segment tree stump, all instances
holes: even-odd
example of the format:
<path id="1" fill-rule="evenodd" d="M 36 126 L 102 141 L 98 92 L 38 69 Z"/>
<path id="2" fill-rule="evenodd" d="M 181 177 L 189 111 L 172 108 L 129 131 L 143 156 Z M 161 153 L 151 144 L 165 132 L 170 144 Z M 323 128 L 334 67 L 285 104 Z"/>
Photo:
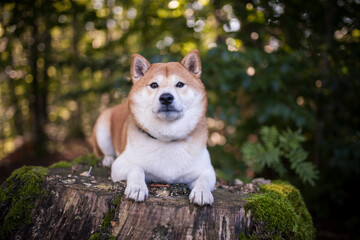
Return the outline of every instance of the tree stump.
<path id="1" fill-rule="evenodd" d="M 8 216 L 11 212 L 15 197 L 14 193 L 24 184 L 30 184 L 20 180 L 14 180 L 14 174 L 4 183 L 0 198 L 0 227 L 4 227 L 0 234 L 0 239 L 157 239 L 237 239 L 248 236 L 259 230 L 269 232 L 262 221 L 253 218 L 252 211 L 245 208 L 248 197 L 257 194 L 260 185 L 267 182 L 263 181 L 233 186 L 226 186 L 218 184 L 213 193 L 215 201 L 212 206 L 199 207 L 190 203 L 188 198 L 190 191 L 182 184 L 149 184 L 149 198 L 144 202 L 135 202 L 126 198 L 124 191 L 126 186 L 125 182 L 113 183 L 110 179 L 110 173 L 108 169 L 99 168 L 92 171 L 90 176 L 81 173 L 86 169 L 79 167 L 75 168 L 61 168 L 47 169 L 47 174 L 43 176 L 44 182 L 40 185 L 41 192 L 34 195 L 34 200 L 30 200 L 29 221 L 20 222 L 14 228 L 14 220 L 10 221 Z M 30 172 L 35 170 L 28 167 Z"/>

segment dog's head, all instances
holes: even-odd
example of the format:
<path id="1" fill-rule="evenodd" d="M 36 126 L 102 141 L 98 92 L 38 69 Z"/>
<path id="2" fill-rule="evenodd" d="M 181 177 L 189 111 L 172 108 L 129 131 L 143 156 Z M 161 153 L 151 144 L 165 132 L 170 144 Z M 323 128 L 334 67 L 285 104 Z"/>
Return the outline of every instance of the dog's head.
<path id="1" fill-rule="evenodd" d="M 165 141 L 176 139 L 185 138 L 196 126 L 199 121 L 205 115 L 207 104 L 206 92 L 200 79 L 201 73 L 201 64 L 198 50 L 193 50 L 187 54 L 181 62 L 174 62 L 150 64 L 145 58 L 138 54 L 132 55 L 131 70 L 131 74 L 133 82 L 133 86 L 129 95 L 129 104 L 131 113 L 138 125 L 153 136 Z"/>

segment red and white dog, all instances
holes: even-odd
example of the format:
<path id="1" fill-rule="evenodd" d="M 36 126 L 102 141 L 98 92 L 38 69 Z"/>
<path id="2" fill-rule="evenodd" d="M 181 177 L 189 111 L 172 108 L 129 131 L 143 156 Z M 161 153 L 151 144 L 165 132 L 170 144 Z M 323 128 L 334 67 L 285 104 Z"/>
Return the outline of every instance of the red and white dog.
<path id="1" fill-rule="evenodd" d="M 93 131 L 92 144 L 96 154 L 104 157 L 102 162 L 104 166 L 111 166 L 111 176 L 113 181 L 127 180 L 127 185 L 125 192 L 126 196 L 137 201 L 144 201 L 148 194 L 146 183 L 152 182 L 171 183 L 185 183 L 191 190 L 189 198 L 191 202 L 200 205 L 212 204 L 214 200 L 212 194 L 216 179 L 215 174 L 206 145 L 208 134 L 206 119 L 207 99 L 205 89 L 200 79 L 201 73 L 201 64 L 199 54 L 196 49 L 187 54 L 181 62 L 174 62 L 150 64 L 143 56 L 136 54 L 132 56 L 131 67 L 131 73 L 133 85 L 126 102 L 104 111 L 98 118 Z"/>

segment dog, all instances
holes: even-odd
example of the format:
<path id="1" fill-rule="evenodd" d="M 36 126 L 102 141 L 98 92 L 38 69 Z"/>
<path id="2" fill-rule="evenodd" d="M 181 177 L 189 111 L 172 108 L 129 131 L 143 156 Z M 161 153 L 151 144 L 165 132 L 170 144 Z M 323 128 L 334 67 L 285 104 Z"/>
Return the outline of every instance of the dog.
<path id="1" fill-rule="evenodd" d="M 201 63 L 198 50 L 192 50 L 179 62 L 158 63 L 150 64 L 142 55 L 134 54 L 131 59 L 131 76 L 133 85 L 125 102 L 103 111 L 97 120 L 93 129 L 92 141 L 93 149 L 97 156 L 103 156 L 102 164 L 111 168 L 111 177 L 114 182 L 123 180 L 127 181 L 125 196 L 138 202 L 145 201 L 148 195 L 148 189 L 146 183 L 156 182 L 161 183 L 185 183 L 191 191 L 189 196 L 190 202 L 199 205 L 211 205 L 214 200 L 212 193 L 216 181 L 216 177 L 206 145 L 208 136 L 208 129 L 206 120 L 207 98 L 205 88 L 200 79 L 201 75 Z"/>

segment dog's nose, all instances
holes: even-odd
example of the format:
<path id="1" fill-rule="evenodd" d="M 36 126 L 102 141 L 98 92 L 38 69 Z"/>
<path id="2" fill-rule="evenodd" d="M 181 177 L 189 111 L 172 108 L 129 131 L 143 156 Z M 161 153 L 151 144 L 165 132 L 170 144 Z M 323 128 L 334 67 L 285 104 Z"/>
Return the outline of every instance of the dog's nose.
<path id="1" fill-rule="evenodd" d="M 161 104 L 165 105 L 169 105 L 173 102 L 174 98 L 172 94 L 168 93 L 163 93 L 160 97 L 159 99 Z"/>

